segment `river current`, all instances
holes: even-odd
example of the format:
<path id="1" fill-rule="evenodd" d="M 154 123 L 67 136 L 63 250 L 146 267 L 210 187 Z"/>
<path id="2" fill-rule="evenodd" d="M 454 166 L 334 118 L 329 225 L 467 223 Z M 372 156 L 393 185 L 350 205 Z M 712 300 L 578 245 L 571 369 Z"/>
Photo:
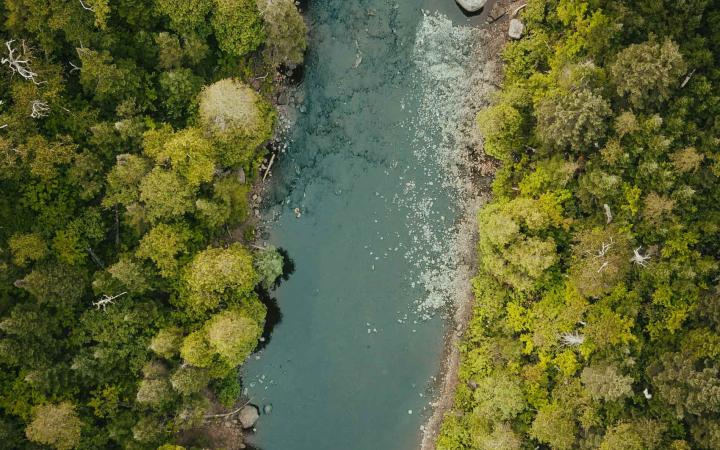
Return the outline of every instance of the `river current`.
<path id="1" fill-rule="evenodd" d="M 311 0 L 306 9 L 311 32 L 303 80 L 296 96 L 305 98 L 285 132 L 287 145 L 273 171 L 270 191 L 265 196 L 266 241 L 286 250 L 296 269 L 273 293 L 282 315 L 262 350 L 249 358 L 242 375 L 247 396 L 258 406 L 272 405 L 259 421 L 250 442 L 263 450 L 407 450 L 419 448 L 421 428 L 429 413 L 433 387 L 441 365 L 446 324 L 443 313 L 452 299 L 456 273 L 459 217 L 464 183 L 457 152 L 458 115 L 469 86 L 468 67 L 475 30 L 451 0 L 388 1 L 384 0 Z"/>

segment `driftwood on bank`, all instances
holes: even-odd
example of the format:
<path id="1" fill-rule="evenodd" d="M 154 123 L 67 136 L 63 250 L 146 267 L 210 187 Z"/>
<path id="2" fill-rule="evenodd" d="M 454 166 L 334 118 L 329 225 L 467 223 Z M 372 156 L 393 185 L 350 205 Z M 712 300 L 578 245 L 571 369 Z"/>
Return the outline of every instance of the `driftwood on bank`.
<path id="1" fill-rule="evenodd" d="M 248 400 L 238 408 L 235 410 L 228 413 L 218 414 L 205 415 L 204 417 L 205 419 L 218 418 L 227 417 L 238 413 L 239 412 L 246 406 L 250 403 L 250 400 Z"/>

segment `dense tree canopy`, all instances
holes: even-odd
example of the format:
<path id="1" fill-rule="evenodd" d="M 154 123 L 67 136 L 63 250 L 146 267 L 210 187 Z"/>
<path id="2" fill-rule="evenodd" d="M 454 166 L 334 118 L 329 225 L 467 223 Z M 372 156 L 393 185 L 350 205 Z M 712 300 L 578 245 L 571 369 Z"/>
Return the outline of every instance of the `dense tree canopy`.
<path id="1" fill-rule="evenodd" d="M 160 0 L 153 2 L 93 0 L 4 0 L 1 5 L 0 172 L 0 447 L 18 449 L 153 449 L 178 442 L 180 433 L 202 424 L 212 399 L 231 407 L 241 392 L 236 370 L 255 348 L 264 326 L 265 308 L 255 290 L 271 288 L 282 267 L 282 256 L 251 250 L 248 241 L 239 242 L 231 236 L 252 236 L 252 224 L 247 221 L 248 196 L 273 133 L 275 113 L 269 99 L 276 97 L 274 77 L 262 75 L 303 61 L 306 27 L 294 3 L 284 2 L 272 11 L 252 0 Z"/>
<path id="2" fill-rule="evenodd" d="M 716 2 L 530 0 L 521 14 L 527 30 L 522 39 L 507 44 L 504 55 L 507 70 L 496 102 L 477 116 L 486 153 L 502 161 L 492 188 L 496 198 L 479 213 L 479 272 L 473 283 L 476 297 L 475 312 L 461 349 L 463 354 L 454 410 L 448 413 L 437 444 L 439 450 L 507 448 L 524 449 L 720 449 L 720 341 L 718 337 L 718 232 L 718 148 L 720 101 L 720 4 Z"/>

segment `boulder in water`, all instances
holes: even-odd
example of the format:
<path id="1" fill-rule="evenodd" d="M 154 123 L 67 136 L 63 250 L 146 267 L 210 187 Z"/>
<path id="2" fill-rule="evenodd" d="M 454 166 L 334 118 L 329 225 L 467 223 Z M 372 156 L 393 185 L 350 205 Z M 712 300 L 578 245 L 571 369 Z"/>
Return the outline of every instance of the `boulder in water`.
<path id="1" fill-rule="evenodd" d="M 457 3 L 461 8 L 470 13 L 475 12 L 483 8 L 488 0 L 456 0 Z"/>
<path id="2" fill-rule="evenodd" d="M 524 31 L 524 25 L 519 19 L 513 18 L 510 22 L 508 32 L 509 37 L 513 39 L 520 39 Z"/>
<path id="3" fill-rule="evenodd" d="M 259 417 L 259 411 L 257 406 L 249 404 L 242 408 L 239 414 L 239 420 L 241 425 L 244 429 L 248 429 L 253 427 L 257 421 Z"/>
<path id="4" fill-rule="evenodd" d="M 263 412 L 266 416 L 267 415 L 271 414 L 272 410 L 272 404 L 265 404 L 263 408 Z"/>

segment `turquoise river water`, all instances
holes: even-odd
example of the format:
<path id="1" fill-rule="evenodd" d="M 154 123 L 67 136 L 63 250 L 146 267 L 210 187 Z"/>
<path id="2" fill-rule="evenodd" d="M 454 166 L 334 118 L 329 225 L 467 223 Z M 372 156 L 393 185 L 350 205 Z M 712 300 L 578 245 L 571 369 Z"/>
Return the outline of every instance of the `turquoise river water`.
<path id="1" fill-rule="evenodd" d="M 271 192 L 266 194 L 267 241 L 286 250 L 296 269 L 273 293 L 282 315 L 264 348 L 250 358 L 242 375 L 247 394 L 256 405 L 272 405 L 271 414 L 262 414 L 250 442 L 262 450 L 407 450 L 419 448 L 421 426 L 429 415 L 434 379 L 440 371 L 446 323 L 442 312 L 452 294 L 453 249 L 460 192 L 445 164 L 452 154 L 452 119 L 458 98 L 463 94 L 462 69 L 469 55 L 462 41 L 471 38 L 471 31 L 458 25 L 473 22 L 460 14 L 452 0 L 358 0 L 311 0 L 306 9 L 311 32 L 304 76 L 299 92 L 305 99 L 287 133 L 288 144 L 273 172 Z"/>

